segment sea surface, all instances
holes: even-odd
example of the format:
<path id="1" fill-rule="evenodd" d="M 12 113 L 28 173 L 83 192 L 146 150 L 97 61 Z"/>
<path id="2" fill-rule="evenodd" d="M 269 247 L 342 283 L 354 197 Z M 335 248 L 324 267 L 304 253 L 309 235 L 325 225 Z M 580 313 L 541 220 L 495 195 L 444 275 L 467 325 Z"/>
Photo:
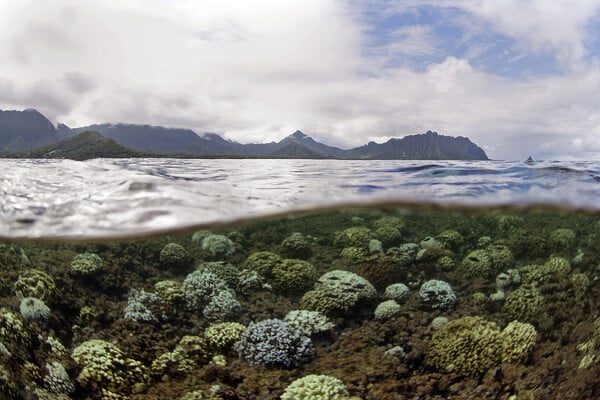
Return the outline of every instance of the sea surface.
<path id="1" fill-rule="evenodd" d="M 353 161 L 331 160 L 258 160 L 116 159 L 99 159 L 82 162 L 67 160 L 0 160 L 0 236 L 43 238 L 123 237 L 228 222 L 298 209 L 346 204 L 385 202 L 408 202 L 478 206 L 501 205 L 519 206 L 539 204 L 600 211 L 600 162 L 569 162 L 549 161 L 528 163 L 519 161 Z"/>
<path id="2" fill-rule="evenodd" d="M 0 160 L 0 399 L 37 400 L 405 400 L 492 399 L 497 400 L 598 399 L 600 384 L 600 162 L 516 162 L 269 160 L 100 159 L 83 162 L 64 160 Z"/>

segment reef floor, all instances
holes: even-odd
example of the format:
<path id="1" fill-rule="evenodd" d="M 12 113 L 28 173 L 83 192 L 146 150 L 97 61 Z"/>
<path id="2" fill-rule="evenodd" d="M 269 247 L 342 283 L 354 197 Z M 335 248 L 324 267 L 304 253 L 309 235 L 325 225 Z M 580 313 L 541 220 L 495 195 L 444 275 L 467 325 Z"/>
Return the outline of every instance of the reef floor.
<path id="1" fill-rule="evenodd" d="M 314 399 L 499 399 L 594 399 L 600 391 L 600 216 L 549 210 L 531 212 L 434 210 L 362 209 L 303 214 L 214 230 L 125 241 L 83 242 L 24 242 L 0 244 L 0 393 L 7 399 L 278 399 L 293 381 L 311 374 L 334 376 L 344 384 L 343 395 Z M 278 363 L 277 355 L 256 355 L 252 340 L 237 345 L 243 332 L 232 333 L 219 344 L 207 336 L 208 327 L 223 322 L 236 322 L 245 326 L 269 319 L 283 319 L 289 311 L 304 309 L 320 311 L 334 327 L 307 334 L 312 350 L 305 354 L 292 346 L 284 356 L 297 357 L 291 366 Z M 513 320 L 535 327 L 534 344 L 524 349 L 517 362 L 507 362 L 502 355 L 511 344 L 503 341 L 486 362 L 486 347 L 472 331 L 450 347 L 468 367 L 435 361 L 432 340 L 445 324 L 466 317 L 479 317 L 496 325 L 499 333 Z M 306 298 L 325 273 L 335 270 L 349 271 L 367 280 L 376 294 L 344 298 L 344 303 L 324 303 Z M 226 283 L 236 305 L 213 304 L 214 291 L 192 303 L 191 273 L 204 269 Z M 449 283 L 456 300 L 425 299 L 419 288 L 430 279 Z M 406 285 L 408 293 L 395 298 L 398 310 L 377 314 L 378 305 L 391 298 L 385 288 L 398 283 Z M 265 365 L 252 356 L 275 361 Z M 501 283 L 500 275 L 510 277 L 509 283 Z M 196 337 L 187 344 L 181 344 L 184 337 Z M 254 256 L 261 251 L 272 255 Z"/>

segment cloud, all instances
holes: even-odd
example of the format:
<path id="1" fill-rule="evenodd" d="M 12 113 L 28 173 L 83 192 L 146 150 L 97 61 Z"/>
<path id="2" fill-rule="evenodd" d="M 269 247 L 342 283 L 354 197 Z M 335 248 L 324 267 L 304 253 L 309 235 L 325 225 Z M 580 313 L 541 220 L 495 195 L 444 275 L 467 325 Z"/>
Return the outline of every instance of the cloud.
<path id="1" fill-rule="evenodd" d="M 546 11 L 535 1 L 525 10 L 516 8 L 520 2 L 506 0 L 502 8 L 491 2 L 444 1 L 442 8 L 458 7 L 464 20 L 455 22 L 464 28 L 467 41 L 489 28 L 516 39 L 523 51 L 558 53 L 566 66 L 560 74 L 514 78 L 485 71 L 474 61 L 477 51 L 474 47 L 463 54 L 453 54 L 428 24 L 400 25 L 389 30 L 391 40 L 374 49 L 362 6 L 338 0 L 306 0 L 241 2 L 225 0 L 176 0 L 166 3 L 158 0 L 102 1 L 61 1 L 49 2 L 0 0 L 4 12 L 0 16 L 0 108 L 36 107 L 55 121 L 77 126 L 93 123 L 116 122 L 159 124 L 222 133 L 225 137 L 244 142 L 277 140 L 299 128 L 330 144 L 349 146 L 432 130 L 445 134 L 467 136 L 484 147 L 491 157 L 515 159 L 531 156 L 597 158 L 600 151 L 594 140 L 600 133 L 599 75 L 597 66 L 586 58 L 584 14 L 557 3 L 564 16 L 556 25 L 565 25 L 552 33 L 552 15 L 558 11 Z M 409 64 L 390 64 L 385 61 L 406 54 L 433 56 L 423 68 L 414 68 Z M 381 3 L 376 3 L 390 16 L 409 7 L 420 7 L 421 2 Z M 533 10 L 543 13 L 528 20 L 519 13 Z M 585 10 L 593 12 L 593 4 L 585 2 Z"/>
<path id="2" fill-rule="evenodd" d="M 564 67 L 571 68 L 578 65 L 586 55 L 585 44 L 587 23 L 600 11 L 600 2 L 593 0 L 580 0 L 575 5 L 572 1 L 564 0 L 557 0 L 550 2 L 542 0 L 523 1 L 515 0 L 499 1 L 492 0 L 474 1 L 457 1 L 456 5 L 483 19 L 493 27 L 496 31 L 514 38 L 528 51 L 553 54 Z"/>

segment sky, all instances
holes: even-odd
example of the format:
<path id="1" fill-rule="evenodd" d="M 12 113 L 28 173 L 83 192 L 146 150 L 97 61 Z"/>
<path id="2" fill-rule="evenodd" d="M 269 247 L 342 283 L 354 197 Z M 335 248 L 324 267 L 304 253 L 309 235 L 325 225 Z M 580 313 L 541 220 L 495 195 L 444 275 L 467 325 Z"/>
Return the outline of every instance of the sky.
<path id="1" fill-rule="evenodd" d="M 118 122 L 189 128 L 199 133 L 212 132 L 242 143 L 279 140 L 298 129 L 325 143 L 346 148 L 432 130 L 444 135 L 469 137 L 493 159 L 520 160 L 530 155 L 536 159 L 600 160 L 600 0 L 251 0 L 52 0 L 0 0 L 0 109 L 36 108 L 54 122 L 76 127 L 93 123 Z"/>

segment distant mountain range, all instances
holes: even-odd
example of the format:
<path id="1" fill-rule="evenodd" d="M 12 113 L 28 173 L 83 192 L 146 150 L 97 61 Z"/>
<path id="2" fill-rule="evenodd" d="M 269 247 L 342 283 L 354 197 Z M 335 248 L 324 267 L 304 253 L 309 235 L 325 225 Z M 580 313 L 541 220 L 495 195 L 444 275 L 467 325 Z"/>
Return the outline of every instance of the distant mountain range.
<path id="1" fill-rule="evenodd" d="M 371 142 L 362 146 L 346 150 L 319 143 L 299 130 L 278 142 L 243 144 L 227 140 L 214 133 L 196 134 L 193 130 L 168 128 L 158 126 L 126 124 L 100 124 L 74 128 L 61 124 L 56 127 L 37 110 L 29 109 L 24 111 L 0 111 L 0 153 L 5 155 L 17 154 L 32 157 L 42 154 L 51 155 L 61 154 L 61 141 L 75 137 L 82 132 L 93 131 L 108 139 L 112 139 L 109 152 L 113 154 L 129 152 L 138 156 L 159 155 L 174 155 L 194 157 L 213 157 L 217 156 L 326 159 L 371 159 L 488 160 L 486 153 L 467 138 L 445 136 L 429 131 L 424 134 L 411 135 L 398 139 L 391 139 L 384 143 Z M 101 138 L 88 135 L 76 142 L 67 142 L 66 148 L 86 144 L 88 150 L 99 145 Z M 91 140 L 94 146 L 87 142 Z M 118 149 L 115 145 L 124 147 Z M 55 147 L 46 145 L 59 145 Z"/>

